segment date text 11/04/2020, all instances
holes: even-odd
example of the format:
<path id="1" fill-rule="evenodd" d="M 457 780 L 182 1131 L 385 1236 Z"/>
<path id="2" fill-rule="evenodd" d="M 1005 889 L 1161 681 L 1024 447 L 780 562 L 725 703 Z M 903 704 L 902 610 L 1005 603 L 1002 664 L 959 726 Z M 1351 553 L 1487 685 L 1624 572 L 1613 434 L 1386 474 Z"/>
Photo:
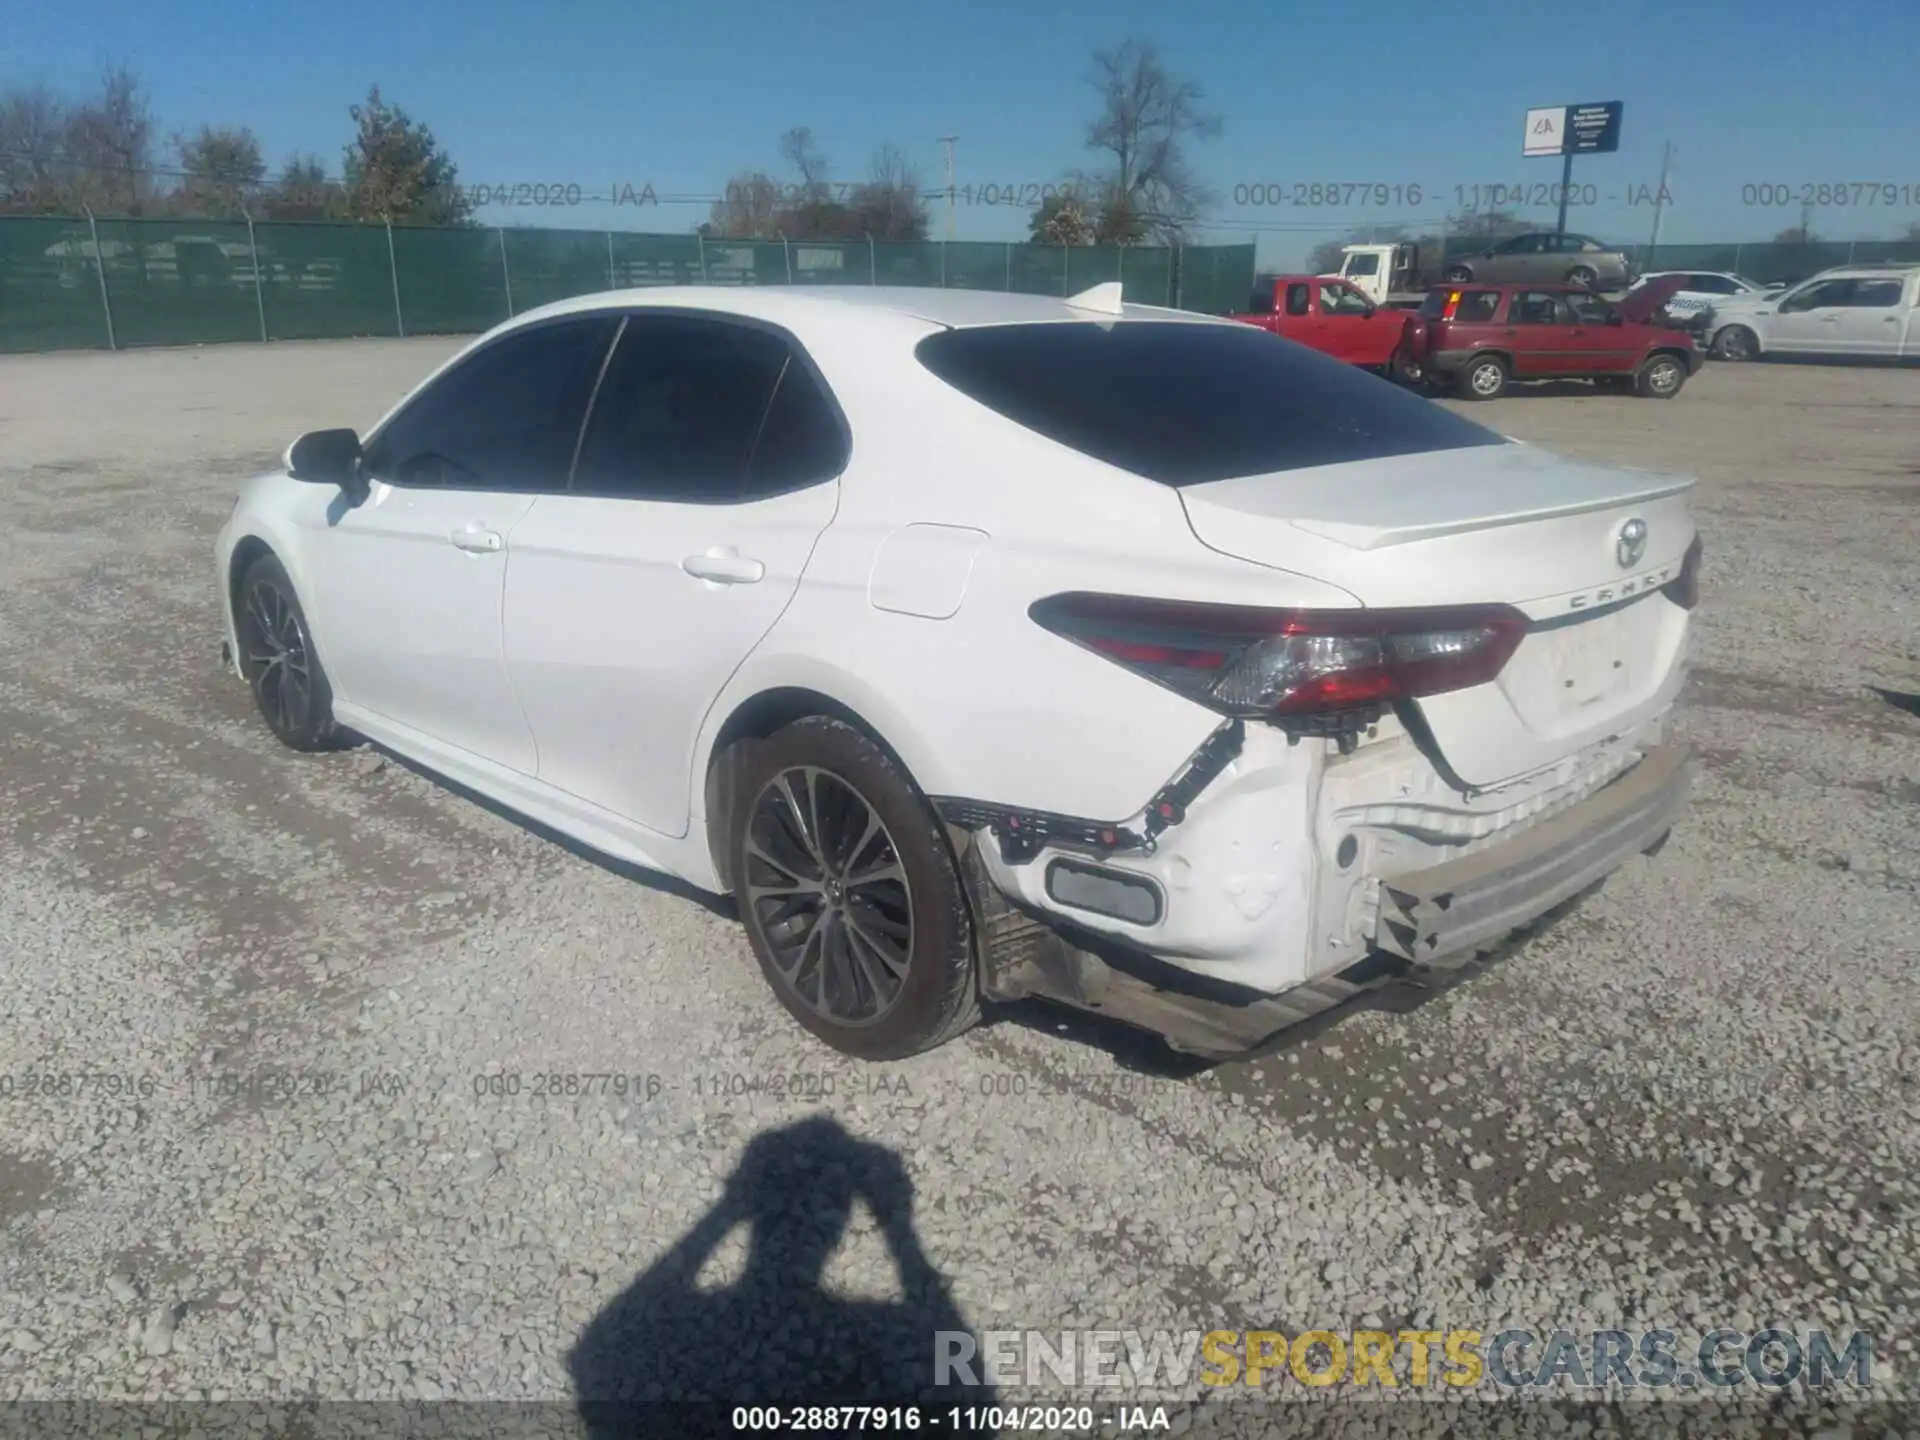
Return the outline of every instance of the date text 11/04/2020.
<path id="1" fill-rule="evenodd" d="M 1257 182 L 1236 184 L 1230 191 L 1233 205 L 1249 208 L 1285 207 L 1326 209 L 1379 208 L 1416 208 L 1432 203 L 1450 203 L 1467 213 L 1496 209 L 1557 206 L 1564 200 L 1571 207 L 1596 206 L 1604 202 L 1632 206 L 1673 203 L 1672 193 L 1663 186 L 1631 185 L 1605 193 L 1595 184 L 1522 183 L 1462 184 L 1449 187 L 1431 187 L 1410 183 L 1312 181 L 1308 182 Z"/>

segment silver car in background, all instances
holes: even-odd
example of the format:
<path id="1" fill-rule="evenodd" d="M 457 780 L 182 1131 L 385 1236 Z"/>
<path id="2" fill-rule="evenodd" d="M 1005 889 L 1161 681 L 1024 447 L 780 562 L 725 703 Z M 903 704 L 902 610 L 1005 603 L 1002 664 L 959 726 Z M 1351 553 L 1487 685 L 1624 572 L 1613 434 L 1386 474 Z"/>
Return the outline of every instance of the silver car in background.
<path id="1" fill-rule="evenodd" d="M 1482 252 L 1447 256 L 1443 278 L 1449 283 L 1479 282 L 1488 283 L 1562 282 L 1612 292 L 1626 289 L 1636 276 L 1628 254 L 1585 235 L 1535 232 L 1513 236 Z"/>

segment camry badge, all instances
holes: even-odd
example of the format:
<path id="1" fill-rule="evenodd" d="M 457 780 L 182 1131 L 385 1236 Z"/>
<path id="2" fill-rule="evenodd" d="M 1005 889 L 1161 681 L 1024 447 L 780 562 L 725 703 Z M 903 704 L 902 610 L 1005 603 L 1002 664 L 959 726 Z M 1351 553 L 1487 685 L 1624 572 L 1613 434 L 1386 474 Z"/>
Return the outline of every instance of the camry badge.
<path id="1" fill-rule="evenodd" d="M 1628 520 L 1621 526 L 1616 543 L 1616 558 L 1621 569 L 1630 569 L 1640 561 L 1646 549 L 1648 530 L 1646 523 L 1643 519 L 1637 517 Z"/>

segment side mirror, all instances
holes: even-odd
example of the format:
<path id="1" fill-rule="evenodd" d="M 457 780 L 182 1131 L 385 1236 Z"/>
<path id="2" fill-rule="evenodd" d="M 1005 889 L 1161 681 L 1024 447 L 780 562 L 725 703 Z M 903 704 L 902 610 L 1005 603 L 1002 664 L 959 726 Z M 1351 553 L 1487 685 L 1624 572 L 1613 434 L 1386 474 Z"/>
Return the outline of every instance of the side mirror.
<path id="1" fill-rule="evenodd" d="M 362 448 L 355 430 L 342 428 L 314 431 L 301 436 L 289 446 L 283 458 L 285 467 L 292 478 L 306 482 L 337 486 L 351 497 L 359 497 L 366 489 L 361 472 Z"/>

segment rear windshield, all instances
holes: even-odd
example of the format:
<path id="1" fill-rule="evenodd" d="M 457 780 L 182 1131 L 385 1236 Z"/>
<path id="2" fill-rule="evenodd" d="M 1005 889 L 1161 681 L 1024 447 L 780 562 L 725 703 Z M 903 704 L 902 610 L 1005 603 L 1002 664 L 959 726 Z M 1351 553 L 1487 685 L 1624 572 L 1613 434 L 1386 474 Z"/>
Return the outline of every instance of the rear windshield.
<path id="1" fill-rule="evenodd" d="M 1408 454 L 1505 443 L 1503 438 L 1391 383 L 1251 326 L 1163 322 L 1073 323 L 981 327 L 946 331 L 920 342 L 916 354 L 923 365 L 942 380 L 1018 424 L 1122 470 L 1175 487 L 1260 474 Z"/>

